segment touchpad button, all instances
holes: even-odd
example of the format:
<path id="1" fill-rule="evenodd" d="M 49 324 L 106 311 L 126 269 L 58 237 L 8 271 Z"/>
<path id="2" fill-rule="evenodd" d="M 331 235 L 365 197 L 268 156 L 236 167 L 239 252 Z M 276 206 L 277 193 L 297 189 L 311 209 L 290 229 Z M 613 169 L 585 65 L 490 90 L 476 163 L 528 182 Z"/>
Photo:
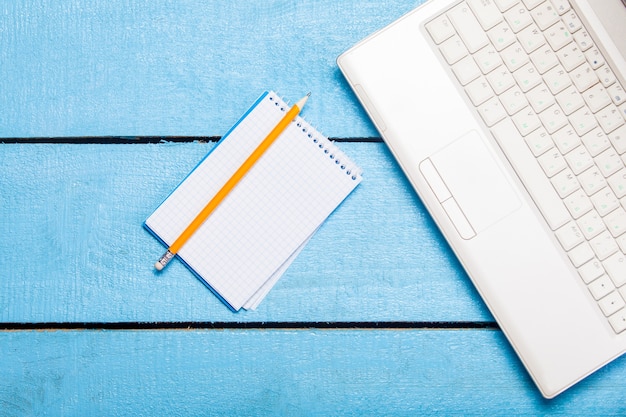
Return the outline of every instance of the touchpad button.
<path id="1" fill-rule="evenodd" d="M 472 130 L 449 145 L 431 156 L 431 160 L 436 170 L 447 187 L 454 199 L 474 230 L 478 233 L 506 216 L 513 211 L 520 207 L 520 201 L 508 180 L 490 152 L 486 147 L 478 132 Z"/>

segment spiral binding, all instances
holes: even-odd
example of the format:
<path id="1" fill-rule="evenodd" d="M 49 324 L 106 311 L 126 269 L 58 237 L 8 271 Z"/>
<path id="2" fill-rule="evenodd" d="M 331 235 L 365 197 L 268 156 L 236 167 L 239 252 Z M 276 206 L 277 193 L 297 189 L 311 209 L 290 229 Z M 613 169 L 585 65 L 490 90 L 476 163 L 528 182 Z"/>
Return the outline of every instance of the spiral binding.
<path id="1" fill-rule="evenodd" d="M 334 161 L 338 168 L 345 172 L 352 180 L 356 180 L 360 178 L 362 170 L 345 154 L 331 141 L 300 116 L 297 116 L 294 122 L 308 140 L 326 154 L 330 160 Z M 277 106 L 281 106 L 281 111 L 287 111 L 289 105 L 274 93 L 269 95 L 269 100 L 274 102 Z"/>

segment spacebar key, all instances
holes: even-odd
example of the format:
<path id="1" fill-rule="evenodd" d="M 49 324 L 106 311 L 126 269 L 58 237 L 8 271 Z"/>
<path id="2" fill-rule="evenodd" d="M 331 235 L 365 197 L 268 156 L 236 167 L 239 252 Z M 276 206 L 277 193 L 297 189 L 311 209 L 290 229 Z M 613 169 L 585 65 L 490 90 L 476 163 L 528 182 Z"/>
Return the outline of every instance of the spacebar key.
<path id="1" fill-rule="evenodd" d="M 493 135 L 520 178 L 551 229 L 555 230 L 571 219 L 570 215 L 563 203 L 527 146 L 523 138 L 511 120 L 506 119 L 491 128 Z"/>

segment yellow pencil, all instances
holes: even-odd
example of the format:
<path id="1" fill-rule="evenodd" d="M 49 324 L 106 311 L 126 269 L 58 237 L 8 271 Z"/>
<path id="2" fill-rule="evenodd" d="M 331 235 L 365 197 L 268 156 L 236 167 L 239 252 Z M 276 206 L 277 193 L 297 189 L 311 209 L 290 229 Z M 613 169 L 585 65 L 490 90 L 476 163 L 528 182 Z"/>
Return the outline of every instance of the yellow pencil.
<path id="1" fill-rule="evenodd" d="M 268 135 L 251 154 L 232 176 L 200 212 L 155 264 L 155 268 L 160 271 L 164 268 L 189 239 L 211 214 L 265 152 L 287 127 L 300 112 L 311 93 L 309 93 L 293 106 L 289 110 Z"/>

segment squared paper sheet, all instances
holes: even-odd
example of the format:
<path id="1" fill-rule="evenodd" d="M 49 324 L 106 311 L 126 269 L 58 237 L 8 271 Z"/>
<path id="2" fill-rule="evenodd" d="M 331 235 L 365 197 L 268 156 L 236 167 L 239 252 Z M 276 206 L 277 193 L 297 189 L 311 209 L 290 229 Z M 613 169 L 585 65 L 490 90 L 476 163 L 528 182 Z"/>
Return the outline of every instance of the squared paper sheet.
<path id="1" fill-rule="evenodd" d="M 253 308 L 261 301 L 314 232 L 361 180 L 360 170 L 339 149 L 299 116 L 288 127 L 180 250 L 177 255 L 227 303 L 236 311 L 242 307 Z M 274 92 L 265 93 L 145 222 L 145 226 L 168 246 L 173 242 L 281 119 L 288 107 Z"/>

